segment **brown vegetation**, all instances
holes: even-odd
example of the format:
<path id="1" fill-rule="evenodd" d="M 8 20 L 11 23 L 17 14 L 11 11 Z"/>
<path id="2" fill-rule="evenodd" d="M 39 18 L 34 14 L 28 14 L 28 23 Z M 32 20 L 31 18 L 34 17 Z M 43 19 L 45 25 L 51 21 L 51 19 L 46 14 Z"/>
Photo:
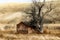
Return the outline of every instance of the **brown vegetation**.
<path id="1" fill-rule="evenodd" d="M 25 33 L 23 34 L 28 33 L 29 34 L 30 33 L 34 33 L 35 32 L 34 28 L 33 28 L 30 26 L 26 25 L 22 22 L 18 24 L 17 25 L 17 33 Z"/>
<path id="2" fill-rule="evenodd" d="M 15 24 L 15 22 L 17 21 L 17 18 L 16 19 L 14 19 L 8 23 L 5 23 L 6 21 L 3 21 L 3 23 L 1 22 L 0 23 L 3 24 L 3 26 L 2 25 L 0 25 L 0 40 L 60 40 L 60 26 L 59 26 L 60 24 L 56 24 L 54 25 L 54 24 L 47 24 L 47 26 L 44 26 L 44 33 L 43 34 L 40 34 L 40 33 L 38 34 L 39 33 L 29 26 L 28 26 L 23 23 L 21 23 L 19 25 L 17 23 Z M 21 9 L 27 8 L 28 5 L 27 6 L 25 6 L 25 3 L 24 4 L 9 4 L 3 7 L 2 6 L 0 7 L 0 14 L 2 14 L 0 15 L 1 18 L 1 15 L 3 15 L 5 17 L 5 15 L 7 16 L 6 14 L 10 15 L 11 14 L 15 13 L 15 12 L 20 12 L 21 11 Z M 60 9 L 59 8 L 60 8 L 60 3 L 57 2 L 57 4 L 55 3 L 54 4 L 56 4 L 58 7 L 55 8 L 54 11 L 50 15 L 52 15 L 57 21 L 54 22 L 60 23 L 59 21 L 60 21 L 59 17 L 60 18 Z M 5 31 L 1 31 L 1 30 L 3 27 L 6 27 L 6 26 L 4 26 L 5 24 L 9 24 L 7 27 L 9 27 L 9 25 L 10 25 L 10 27 L 12 27 L 12 29 L 15 29 L 15 26 L 13 26 L 13 27 L 10 24 L 12 23 L 12 24 L 15 24 L 16 25 L 17 24 L 17 28 L 18 30 L 17 30 L 19 34 L 15 34 L 15 31 L 13 31 L 9 29 L 8 30 L 7 29 Z M 50 17 L 47 16 L 46 19 L 49 19 L 50 21 L 53 20 L 52 23 L 54 20 Z M 59 16 L 58 18 L 57 16 Z M 25 35 L 24 33 L 26 33 Z M 18 18 L 19 19 L 20 17 Z M 8 6 L 9 5 L 9 6 Z M 24 7 L 23 6 L 24 6 Z M 55 15 L 56 14 L 56 15 Z M 18 15 L 17 16 L 18 16 Z M 9 17 L 9 16 L 8 16 Z M 13 17 L 12 18 L 13 18 Z M 9 19 L 10 20 L 10 19 Z M 8 20 L 7 20 L 8 21 Z M 19 21 L 18 21 L 19 22 Z M 12 22 L 13 22 L 13 23 Z M 49 23 L 49 22 L 48 22 Z M 46 25 L 46 24 L 45 25 Z M 27 34 L 28 33 L 28 34 Z"/>

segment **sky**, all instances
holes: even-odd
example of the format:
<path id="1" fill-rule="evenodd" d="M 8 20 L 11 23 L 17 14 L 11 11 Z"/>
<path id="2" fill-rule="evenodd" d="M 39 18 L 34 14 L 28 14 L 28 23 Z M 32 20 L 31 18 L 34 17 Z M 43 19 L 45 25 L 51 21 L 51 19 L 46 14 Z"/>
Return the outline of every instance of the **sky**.
<path id="1" fill-rule="evenodd" d="M 28 3 L 32 1 L 33 0 L 0 0 L 0 3 L 8 3 L 15 2 L 24 3 L 28 2 Z M 42 1 L 43 0 L 41 0 L 41 1 Z"/>
<path id="2" fill-rule="evenodd" d="M 31 0 L 0 0 L 0 3 L 6 3 L 17 2 L 31 2 Z"/>

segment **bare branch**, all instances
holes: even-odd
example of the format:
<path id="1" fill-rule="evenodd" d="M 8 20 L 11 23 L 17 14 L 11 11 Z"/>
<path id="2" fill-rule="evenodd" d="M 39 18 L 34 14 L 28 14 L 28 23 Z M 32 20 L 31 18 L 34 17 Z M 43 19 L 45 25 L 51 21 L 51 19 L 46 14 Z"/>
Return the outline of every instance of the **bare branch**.
<path id="1" fill-rule="evenodd" d="M 47 7 L 48 10 L 44 13 L 42 12 L 42 8 L 44 8 L 45 4 L 45 0 L 42 1 L 44 2 L 42 2 L 39 0 L 40 1 L 36 0 L 32 0 L 33 4 L 30 10 L 30 13 L 33 17 L 33 21 L 31 21 L 31 26 L 33 22 L 33 25 L 39 30 L 37 31 L 41 31 L 43 27 L 43 24 L 44 16 L 50 13 L 54 8 L 52 8 L 52 4 L 51 4 L 48 6 Z M 27 13 L 27 12 L 26 11 L 26 13 Z"/>
<path id="2" fill-rule="evenodd" d="M 42 15 L 44 16 L 48 14 L 56 8 L 55 6 L 53 9 L 52 5 L 54 4 L 50 3 L 48 7 L 47 5 L 47 11 Z"/>

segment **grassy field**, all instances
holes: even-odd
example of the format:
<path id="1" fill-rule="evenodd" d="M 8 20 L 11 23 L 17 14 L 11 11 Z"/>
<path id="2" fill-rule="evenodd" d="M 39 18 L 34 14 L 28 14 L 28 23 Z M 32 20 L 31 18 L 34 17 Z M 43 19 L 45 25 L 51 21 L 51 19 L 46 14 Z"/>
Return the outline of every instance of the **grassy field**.
<path id="1" fill-rule="evenodd" d="M 60 40 L 60 38 L 56 36 L 47 34 L 17 34 L 19 35 L 15 34 L 16 35 L 12 34 L 4 34 L 6 35 L 1 35 L 0 40 Z"/>
<path id="2" fill-rule="evenodd" d="M 7 29 L 11 31 L 3 30 L 5 31 L 0 31 L 0 40 L 60 40 L 60 24 L 44 24 L 44 33 L 40 34 L 35 33 L 27 34 L 23 34 L 19 33 L 19 34 L 14 33 L 14 31 L 12 31 L 9 29 Z M 13 27 L 12 29 L 14 29 Z"/>
<path id="3" fill-rule="evenodd" d="M 27 3 L 22 4 L 16 3 L 11 3 L 4 5 L 0 4 L 1 5 L 0 8 L 0 40 L 60 40 L 60 24 L 44 24 L 44 33 L 40 34 L 35 33 L 29 34 L 20 34 L 22 33 L 18 34 L 15 33 L 16 29 L 16 24 L 20 22 L 21 22 L 21 21 L 26 19 L 24 15 L 27 15 L 25 14 L 22 15 L 21 11 L 29 6 Z M 57 11 L 57 13 L 60 13 L 60 11 L 59 12 Z M 57 10 L 59 9 L 60 10 L 59 7 Z M 6 28 L 7 26 L 7 30 Z M 26 4 L 26 5 L 25 6 L 25 4 Z M 58 4 L 58 6 L 59 6 L 59 5 Z M 58 19 L 59 19 L 59 18 L 58 17 Z"/>

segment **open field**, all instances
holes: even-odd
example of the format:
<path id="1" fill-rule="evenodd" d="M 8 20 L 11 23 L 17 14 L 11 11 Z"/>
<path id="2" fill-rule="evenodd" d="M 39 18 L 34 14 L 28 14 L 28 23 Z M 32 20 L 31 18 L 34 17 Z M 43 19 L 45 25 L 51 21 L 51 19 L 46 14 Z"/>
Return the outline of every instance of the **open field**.
<path id="1" fill-rule="evenodd" d="M 20 34 L 22 33 L 18 34 L 13 33 L 14 31 L 13 32 L 5 31 L 0 31 L 0 40 L 60 40 L 60 24 L 44 24 L 44 33 L 42 34 L 33 33 L 31 34 Z M 14 29 L 13 27 L 12 29 Z M 11 25 L 11 24 L 10 23 L 10 25 Z M 8 28 L 8 30 L 9 30 L 9 29 Z M 11 31 L 11 30 L 10 29 L 10 31 Z"/>
<path id="2" fill-rule="evenodd" d="M 42 33 L 38 34 L 36 33 L 26 34 L 22 34 L 20 33 L 18 34 L 14 33 L 16 32 L 16 25 L 22 21 L 30 19 L 30 18 L 26 16 L 28 15 L 24 13 L 24 15 L 22 11 L 22 10 L 28 7 L 30 4 L 24 3 L 25 4 L 13 3 L 9 4 L 11 3 L 4 5 L 0 4 L 0 40 L 60 40 L 60 24 L 59 24 L 58 24 L 60 20 L 59 18 L 60 18 L 60 15 L 59 15 L 60 13 L 60 1 L 59 3 L 57 2 L 56 6 L 57 4 L 57 8 L 55 8 L 54 12 L 55 13 L 51 12 L 54 14 L 50 14 L 55 18 L 55 14 L 57 13 L 59 17 L 57 17 L 56 18 L 57 19 L 59 19 L 59 20 L 57 24 L 55 24 L 51 23 L 53 24 L 44 24 L 43 27 L 44 25 L 43 31 L 45 31 L 41 34 Z M 47 18 L 51 20 L 48 16 Z M 27 18 L 26 19 L 26 17 L 27 17 Z M 53 19 L 53 21 L 54 21 L 54 20 Z"/>
<path id="3" fill-rule="evenodd" d="M 60 40 L 60 38 L 57 36 L 46 34 L 3 34 L 5 35 L 1 35 L 0 40 Z"/>
<path id="4" fill-rule="evenodd" d="M 60 24 L 44 24 L 44 33 L 42 34 L 33 33 L 31 34 L 15 34 L 14 32 L 16 31 L 16 27 L 15 27 L 17 23 L 21 22 L 24 18 L 25 19 L 24 17 L 23 19 L 20 17 L 23 17 L 21 13 L 20 15 L 21 12 L 13 12 L 15 13 L 5 14 L 1 14 L 0 17 L 0 30 L 4 30 L 2 31 L 0 31 L 0 40 L 60 40 Z M 7 26 L 7 30 L 6 28 Z M 24 15 L 24 14 L 23 13 L 23 15 Z M 12 17 L 12 18 L 11 19 L 11 17 Z M 17 19 L 17 20 L 16 21 L 16 19 Z"/>

